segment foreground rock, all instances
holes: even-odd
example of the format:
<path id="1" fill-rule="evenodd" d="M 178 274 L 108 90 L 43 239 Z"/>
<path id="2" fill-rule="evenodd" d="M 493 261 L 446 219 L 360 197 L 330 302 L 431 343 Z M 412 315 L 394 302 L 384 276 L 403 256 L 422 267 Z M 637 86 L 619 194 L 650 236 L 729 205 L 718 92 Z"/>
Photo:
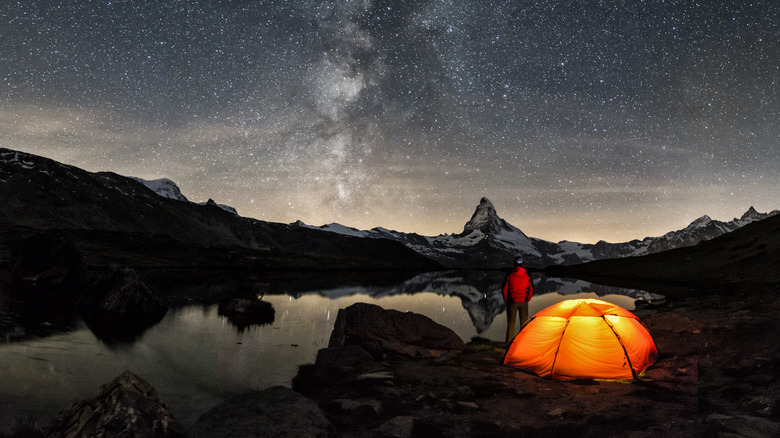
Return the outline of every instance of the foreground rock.
<path id="1" fill-rule="evenodd" d="M 211 438 L 274 437 L 278 436 L 291 437 L 325 437 L 334 436 L 335 430 L 315 402 L 288 388 L 277 386 L 262 391 L 246 393 L 234 397 L 208 411 L 198 421 L 187 433 L 188 438 Z"/>
<path id="2" fill-rule="evenodd" d="M 361 347 L 356 345 L 349 345 L 351 346 L 325 348 L 319 350 L 316 357 L 315 366 L 316 373 L 318 378 L 333 379 L 338 379 L 357 374 L 368 373 L 382 367 L 368 352 Z"/>
<path id="3" fill-rule="evenodd" d="M 80 311 L 85 321 L 96 335 L 105 341 L 117 341 L 132 340 L 149 327 L 160 321 L 168 311 L 168 302 L 149 288 L 136 271 L 130 268 L 115 268 L 109 275 L 95 283 L 86 293 L 79 304 Z"/>
<path id="4" fill-rule="evenodd" d="M 341 347 L 351 345 L 360 346 L 375 358 L 379 359 L 392 355 L 401 355 L 409 357 L 435 357 L 450 353 L 462 351 L 465 345 L 458 335 L 448 328 L 438 324 L 426 316 L 410 312 L 401 312 L 394 310 L 386 310 L 378 306 L 364 303 L 356 303 L 344 309 L 340 309 L 329 342 L 329 347 Z"/>
<path id="5" fill-rule="evenodd" d="M 459 355 L 421 358 L 386 353 L 384 359 L 369 357 L 356 348 L 333 352 L 332 357 L 309 369 L 302 367 L 293 387 L 318 403 L 341 437 L 381 436 L 386 437 L 445 436 L 449 437 L 500 436 L 566 436 L 574 432 L 583 437 L 625 436 L 639 437 L 742 436 L 780 436 L 780 405 L 775 394 L 780 393 L 780 382 L 775 377 L 780 368 L 780 327 L 775 320 L 780 309 L 779 288 L 741 289 L 734 287 L 729 295 L 693 297 L 635 310 L 657 342 L 661 357 L 636 383 L 584 380 L 550 381 L 500 364 L 505 351 L 498 342 L 471 341 Z M 319 375 L 327 370 L 340 378 L 324 378 Z"/>
<path id="6" fill-rule="evenodd" d="M 780 382 L 776 377 L 780 369 L 780 328 L 775 319 L 780 310 L 779 287 L 731 289 L 733 294 L 698 296 L 638 308 L 635 313 L 645 322 L 662 355 L 639 380 L 632 383 L 584 380 L 562 381 L 548 380 L 500 364 L 505 350 L 496 342 L 474 339 L 457 354 L 416 358 L 386 350 L 379 360 L 358 345 L 322 349 L 314 366 L 303 366 L 294 381 L 295 391 L 280 387 L 237 396 L 205 413 L 187 434 L 191 436 L 269 436 L 410 437 L 565 436 L 600 437 L 780 436 Z M 153 435 L 153 424 L 174 424 L 161 401 L 145 383 L 121 384 L 111 383 L 90 401 L 81 402 L 57 417 L 47 436 L 73 436 L 81 430 L 84 436 L 176 436 L 178 429 L 169 425 L 172 435 Z M 136 393 L 142 394 L 144 400 L 132 401 Z M 130 388 L 111 389 L 112 385 Z"/>
<path id="7" fill-rule="evenodd" d="M 88 437 L 151 437 L 158 438 L 183 436 L 183 428 L 173 417 L 168 408 L 151 385 L 128 370 L 113 381 L 103 386 L 89 399 L 75 403 L 56 417 L 45 431 L 45 436 L 55 438 Z"/>

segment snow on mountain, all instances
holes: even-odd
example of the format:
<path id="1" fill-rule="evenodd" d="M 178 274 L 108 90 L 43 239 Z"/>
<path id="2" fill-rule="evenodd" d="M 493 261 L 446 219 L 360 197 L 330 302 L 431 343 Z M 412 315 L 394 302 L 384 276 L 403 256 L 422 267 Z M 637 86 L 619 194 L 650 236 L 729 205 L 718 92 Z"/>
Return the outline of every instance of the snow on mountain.
<path id="1" fill-rule="evenodd" d="M 509 250 L 516 250 L 526 256 L 541 257 L 541 253 L 535 246 L 525 233 L 520 230 L 499 217 L 493 205 L 487 198 L 483 197 L 480 202 L 471 218 L 464 227 L 464 231 L 459 235 L 461 238 L 466 237 L 473 240 L 475 238 L 480 239 L 485 238 L 492 239 L 494 244 Z"/>
<path id="2" fill-rule="evenodd" d="M 554 260 L 556 261 L 556 264 L 566 264 L 566 256 L 576 256 L 581 262 L 590 261 L 595 259 L 591 251 L 583 247 L 582 243 L 567 241 L 562 241 L 557 244 L 562 251 L 561 253 L 555 254 Z"/>
<path id="3" fill-rule="evenodd" d="M 778 214 L 777 210 L 767 213 L 761 213 L 756 211 L 754 207 L 751 206 L 739 219 L 736 218 L 732 221 L 740 227 L 752 222 L 765 219 L 766 218 Z"/>
<path id="4" fill-rule="evenodd" d="M 137 177 L 130 177 L 130 178 L 142 183 L 148 188 L 163 197 L 187 202 L 189 201 L 181 192 L 179 188 L 172 180 L 165 178 L 151 180 L 147 180 Z"/>
<path id="5" fill-rule="evenodd" d="M 706 227 L 706 226 L 712 222 L 712 220 L 709 216 L 705 215 L 695 220 L 689 224 L 689 226 L 685 228 L 688 229 L 697 229 Z"/>
<path id="6" fill-rule="evenodd" d="M 181 192 L 176 183 L 169 179 L 164 178 L 153 180 L 147 180 L 136 177 L 128 177 L 142 183 L 148 188 L 163 197 L 186 202 L 190 202 Z M 213 205 L 231 213 L 239 217 L 239 215 L 236 209 L 231 206 L 217 203 L 211 199 L 207 200 L 209 201 L 197 203 L 200 205 Z"/>
<path id="7" fill-rule="evenodd" d="M 498 234 L 508 224 L 500 218 L 498 216 L 494 206 L 487 198 L 483 197 L 469 221 L 465 225 L 462 235 L 468 235 L 475 231 L 479 231 L 485 234 Z"/>
<path id="8" fill-rule="evenodd" d="M 237 211 L 234 207 L 228 205 L 216 203 L 213 199 L 209 199 L 207 200 L 209 201 L 197 203 L 200 205 L 209 205 L 214 206 L 231 213 L 237 216 L 239 216 L 238 212 Z"/>
<path id="9" fill-rule="evenodd" d="M 779 213 L 780 211 L 776 210 L 769 213 L 760 213 L 751 207 L 741 218 L 726 222 L 715 220 L 706 215 L 696 219 L 683 229 L 669 232 L 661 236 L 652 237 L 620 243 L 610 243 L 603 241 L 593 244 L 585 244 L 574 242 L 562 241 L 557 244 L 560 251 L 548 251 L 552 259 L 558 264 L 567 264 L 591 261 L 600 259 L 639 256 L 655 253 L 681 247 L 692 246 L 705 240 L 709 240 L 737 229 L 751 222 L 769 217 Z"/>
<path id="10" fill-rule="evenodd" d="M 0 148 L 0 162 L 9 164 L 25 171 L 35 170 L 36 166 L 32 156 L 23 152 Z M 47 163 L 52 166 L 56 166 L 64 171 L 68 172 L 72 167 L 52 160 L 48 160 Z M 50 176 L 52 171 L 42 167 L 36 171 Z M 0 182 L 4 183 L 8 181 L 10 175 L 4 175 L 0 172 Z"/>
<path id="11" fill-rule="evenodd" d="M 340 234 L 359 237 L 369 237 L 370 231 L 364 231 L 349 227 L 336 223 L 327 224 L 319 227 L 316 227 L 307 225 L 301 221 L 297 221 L 291 225 L 293 225 L 319 229 Z"/>
<path id="12" fill-rule="evenodd" d="M 25 159 L 26 154 L 15 151 L 9 150 L 5 150 L 0 153 L 0 161 L 8 163 L 15 163 L 19 166 L 24 169 L 34 169 L 34 162 Z"/>
<path id="13" fill-rule="evenodd" d="M 632 255 L 642 255 L 654 253 L 680 247 L 691 246 L 695 245 L 703 241 L 712 239 L 719 236 L 737 229 L 751 222 L 769 217 L 779 213 L 777 210 L 769 213 L 758 213 L 752 206 L 741 218 L 726 222 L 715 220 L 706 215 L 700 217 L 693 221 L 686 227 L 680 230 L 670 232 L 659 237 L 647 238 L 642 241 L 643 245 L 637 247 Z"/>

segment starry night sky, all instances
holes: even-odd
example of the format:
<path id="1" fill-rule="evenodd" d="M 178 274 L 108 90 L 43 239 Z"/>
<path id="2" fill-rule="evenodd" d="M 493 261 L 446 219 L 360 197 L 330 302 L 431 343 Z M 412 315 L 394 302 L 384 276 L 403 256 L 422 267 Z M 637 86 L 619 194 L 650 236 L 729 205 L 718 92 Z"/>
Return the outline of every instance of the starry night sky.
<path id="1" fill-rule="evenodd" d="M 213 200 L 236 207 L 241 215 L 275 222 L 338 223 L 363 229 L 377 226 L 429 235 L 460 232 L 483 195 L 491 200 L 501 216 L 530 236 L 554 240 L 622 242 L 682 228 L 701 214 L 728 221 L 753 206 L 763 213 L 780 207 L 780 1 L 502 1 L 305 1 L 24 1 L 0 2 L 0 146 L 39 154 L 92 171 L 107 170 L 148 179 L 171 178 L 191 201 Z"/>

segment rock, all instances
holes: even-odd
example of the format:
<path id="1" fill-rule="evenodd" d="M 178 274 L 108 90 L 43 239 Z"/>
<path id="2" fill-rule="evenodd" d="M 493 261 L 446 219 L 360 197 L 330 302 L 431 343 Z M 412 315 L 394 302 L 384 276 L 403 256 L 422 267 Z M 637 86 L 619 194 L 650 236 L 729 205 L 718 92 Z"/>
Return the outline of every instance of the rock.
<path id="1" fill-rule="evenodd" d="M 560 408 L 556 408 L 551 410 L 546 413 L 550 417 L 560 417 L 564 415 L 565 415 L 566 411 L 564 409 Z"/>
<path id="2" fill-rule="evenodd" d="M 88 277 L 81 255 L 72 241 L 63 236 L 48 233 L 30 237 L 22 240 L 13 245 L 11 253 L 11 272 L 14 294 L 14 298 L 26 300 L 43 300 L 42 305 L 53 305 L 68 304 L 73 307 L 88 285 Z"/>
<path id="3" fill-rule="evenodd" d="M 388 381 L 393 379 L 394 377 L 393 373 L 389 371 L 379 371 L 375 372 L 363 374 L 358 375 L 356 379 L 358 381 Z"/>
<path id="4" fill-rule="evenodd" d="M 776 400 L 768 397 L 758 396 L 749 398 L 744 405 L 751 411 L 757 415 L 765 417 L 771 417 L 775 411 Z"/>
<path id="5" fill-rule="evenodd" d="M 320 349 L 317 353 L 315 364 L 316 372 L 318 377 L 331 379 L 336 378 L 342 378 L 353 375 L 376 369 L 379 365 L 368 352 L 359 346 L 353 345 L 348 346 L 328 348 Z"/>
<path id="6" fill-rule="evenodd" d="M 113 381 L 101 387 L 91 398 L 75 403 L 67 409 L 61 412 L 57 416 L 45 430 L 45 437 L 60 437 L 64 438 L 90 436 L 117 437 L 182 437 L 184 431 L 151 385 L 133 373 L 127 371 Z"/>
<path id="7" fill-rule="evenodd" d="M 236 298 L 220 303 L 218 310 L 218 314 L 227 317 L 229 321 L 235 325 L 240 329 L 253 325 L 261 325 L 274 323 L 275 315 L 275 311 L 271 303 L 257 299 Z"/>
<path id="8" fill-rule="evenodd" d="M 721 414 L 711 414 L 704 418 L 703 422 L 705 426 L 705 435 L 710 436 L 729 436 L 752 437 L 759 437 L 780 436 L 780 423 L 770 419 L 746 415 L 739 415 L 733 416 Z"/>
<path id="9" fill-rule="evenodd" d="M 382 402 L 374 399 L 363 400 L 341 399 L 333 399 L 330 403 L 334 408 L 344 413 L 348 413 L 354 415 L 358 415 L 365 418 L 379 415 L 382 413 L 384 408 Z"/>
<path id="10" fill-rule="evenodd" d="M 401 355 L 411 357 L 436 357 L 451 352 L 459 352 L 465 348 L 465 344 L 452 330 L 438 324 L 426 316 L 410 312 L 401 312 L 394 310 L 386 310 L 378 306 L 364 303 L 356 303 L 344 309 L 340 309 L 329 342 L 329 347 L 337 347 L 351 345 L 358 345 L 379 359 L 389 355 Z"/>
<path id="11" fill-rule="evenodd" d="M 456 404 L 460 406 L 469 408 L 474 409 L 479 409 L 479 407 L 476 403 L 472 402 L 464 401 L 458 401 Z"/>
<path id="12" fill-rule="evenodd" d="M 109 314 L 117 317 L 132 319 L 140 322 L 153 323 L 158 322 L 166 313 L 168 309 L 168 303 L 161 297 L 153 292 L 132 268 L 120 267 L 114 269 L 109 275 L 99 281 L 89 289 L 81 302 L 81 307 Z"/>
<path id="13" fill-rule="evenodd" d="M 194 438 L 203 437 L 229 437 L 233 438 L 274 436 L 297 437 L 328 437 L 334 435 L 335 430 L 315 402 L 292 390 L 281 386 L 275 386 L 262 391 L 250 392 L 233 397 L 205 413 L 187 433 L 188 437 Z"/>
<path id="14" fill-rule="evenodd" d="M 414 426 L 415 418 L 411 416 L 397 416 L 388 421 L 377 428 L 373 430 L 374 436 L 390 438 L 408 438 L 412 436 L 412 431 Z"/>
<path id="15" fill-rule="evenodd" d="M 79 308 L 85 321 L 95 334 L 100 338 L 107 341 L 128 341 L 133 340 L 149 327 L 160 321 L 168 311 L 168 304 L 166 300 L 152 291 L 134 270 L 130 268 L 115 268 L 111 273 L 94 284 L 86 293 L 79 304 Z"/>

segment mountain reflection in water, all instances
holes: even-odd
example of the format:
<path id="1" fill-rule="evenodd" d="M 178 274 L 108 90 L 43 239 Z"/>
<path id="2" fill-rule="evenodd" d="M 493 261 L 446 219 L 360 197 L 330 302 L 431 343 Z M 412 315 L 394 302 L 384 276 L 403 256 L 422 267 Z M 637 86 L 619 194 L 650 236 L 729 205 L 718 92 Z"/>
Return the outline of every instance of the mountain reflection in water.
<path id="1" fill-rule="evenodd" d="M 424 294 L 419 296 L 406 298 L 397 310 L 412 311 L 437 319 L 426 311 L 414 309 L 436 308 L 438 299 L 423 293 L 428 293 L 444 297 L 459 297 L 463 307 L 468 313 L 472 327 L 465 325 L 465 321 L 452 321 L 452 325 L 436 320 L 441 324 L 450 327 L 466 341 L 476 335 L 485 336 L 492 340 L 500 340 L 505 327 L 501 327 L 497 330 L 491 330 L 495 316 L 503 314 L 505 307 L 501 291 L 505 273 L 498 271 L 448 271 L 424 273 L 392 286 L 374 287 L 353 285 L 323 290 L 299 291 L 293 295 L 297 297 L 315 294 L 331 299 L 344 297 L 358 297 L 363 294 L 376 300 L 404 295 Z M 534 284 L 535 294 L 529 305 L 530 315 L 562 300 L 574 298 L 597 297 L 612 302 L 630 310 L 634 309 L 636 299 L 650 301 L 661 297 L 642 290 L 621 288 L 595 284 L 582 280 L 548 277 L 538 272 L 531 275 Z M 485 334 L 495 332 L 492 337 Z"/>
<path id="2" fill-rule="evenodd" d="M 321 282 L 328 287 L 318 287 L 316 277 L 292 283 L 232 279 L 208 282 L 189 282 L 159 277 L 154 281 L 156 289 L 167 294 L 175 304 L 161 322 L 144 332 L 134 342 L 110 344 L 100 341 L 82 321 L 72 330 L 38 338 L 19 337 L 20 327 L 3 335 L 7 342 L 0 345 L 0 367 L 6 374 L 0 389 L 0 411 L 5 414 L 0 422 L 0 433 L 9 431 L 12 421 L 31 414 L 44 423 L 72 402 L 88 397 L 101 385 L 107 383 L 126 370 L 131 370 L 151 383 L 170 407 L 178 420 L 187 428 L 203 413 L 232 394 L 279 385 L 289 385 L 299 365 L 314 362 L 318 350 L 327 346 L 338 311 L 356 302 L 365 302 L 391 309 L 420 313 L 453 330 L 466 342 L 476 335 L 501 342 L 505 331 L 504 304 L 500 294 L 504 273 L 492 271 L 455 271 L 418 274 L 397 282 L 351 282 L 330 278 Z M 636 299 L 651 300 L 661 298 L 644 291 L 602 286 L 583 281 L 553 278 L 532 274 L 536 292 L 529 306 L 531 314 L 568 298 L 597 297 L 633 310 Z M 273 305 L 276 315 L 273 323 L 240 330 L 217 313 L 218 301 L 236 295 L 259 296 Z"/>

